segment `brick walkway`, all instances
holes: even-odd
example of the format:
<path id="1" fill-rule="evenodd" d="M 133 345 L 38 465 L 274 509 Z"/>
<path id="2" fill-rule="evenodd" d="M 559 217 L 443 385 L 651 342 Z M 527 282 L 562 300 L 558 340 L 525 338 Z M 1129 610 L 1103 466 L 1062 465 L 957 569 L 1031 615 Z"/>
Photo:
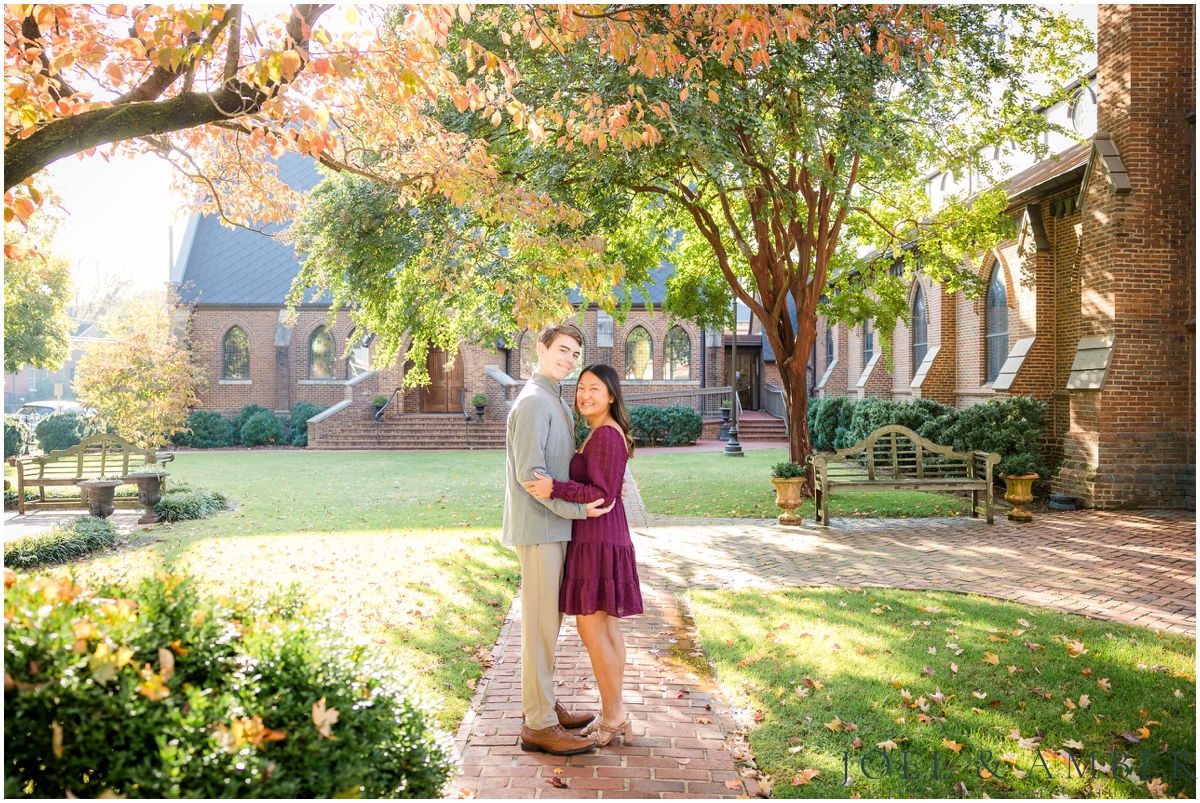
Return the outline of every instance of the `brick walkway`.
<path id="1" fill-rule="evenodd" d="M 879 586 L 974 593 L 1195 636 L 1195 514 L 1176 511 L 1042 513 L 1032 525 L 1017 525 L 999 517 L 994 527 L 972 519 L 838 520 L 833 527 L 782 528 L 768 520 L 683 519 L 647 515 L 635 485 L 629 481 L 626 505 L 637 551 L 647 613 L 624 622 L 630 665 L 626 675 L 626 704 L 635 722 L 630 746 L 615 744 L 591 754 L 564 758 L 522 752 L 517 744 L 521 723 L 519 669 L 520 646 L 519 595 L 509 613 L 494 651 L 495 665 L 485 673 L 456 738 L 464 772 L 451 785 L 457 795 L 496 798 L 571 797 L 604 798 L 755 797 L 761 791 L 753 777 L 743 777 L 737 761 L 751 760 L 742 734 L 719 690 L 689 668 L 687 659 L 697 654 L 691 630 L 679 611 L 672 588 L 689 586 L 774 588 L 813 585 Z M 585 650 L 569 617 L 561 633 L 556 667 L 560 698 L 570 709 L 599 711 L 599 701 Z"/>
<path id="2" fill-rule="evenodd" d="M 1019 525 L 998 516 L 994 527 L 970 518 L 894 520 L 836 519 L 830 528 L 808 523 L 800 528 L 785 528 L 763 521 L 664 518 L 652 516 L 638 544 L 639 550 L 654 549 L 653 559 L 672 586 L 781 587 L 816 585 L 874 586 L 975 593 L 1059 610 L 1196 636 L 1196 514 L 1183 511 L 1081 511 L 1039 514 L 1033 524 Z"/>

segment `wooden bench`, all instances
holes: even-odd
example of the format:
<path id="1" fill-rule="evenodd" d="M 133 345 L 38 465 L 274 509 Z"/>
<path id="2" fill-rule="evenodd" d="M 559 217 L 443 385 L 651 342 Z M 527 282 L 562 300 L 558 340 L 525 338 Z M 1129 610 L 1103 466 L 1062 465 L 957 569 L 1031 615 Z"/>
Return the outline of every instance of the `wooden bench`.
<path id="1" fill-rule="evenodd" d="M 999 454 L 983 452 L 955 452 L 952 447 L 942 446 L 920 437 L 916 432 L 899 425 L 889 425 L 876 430 L 859 443 L 830 455 L 812 454 L 808 459 L 814 470 L 816 498 L 815 503 L 817 521 L 830 526 L 829 495 L 834 488 L 850 490 L 913 489 L 925 491 L 964 490 L 971 493 L 971 515 L 985 514 L 987 523 L 993 524 L 993 469 L 1000 459 Z"/>
<path id="2" fill-rule="evenodd" d="M 30 487 L 38 487 L 40 499 L 32 505 L 39 507 L 86 504 L 86 497 L 47 500 L 45 490 L 49 486 L 75 486 L 80 480 L 124 476 L 145 466 L 172 460 L 175 454 L 142 449 L 114 435 L 98 434 L 86 438 L 74 447 L 35 456 L 10 456 L 7 462 L 17 469 L 16 489 L 18 497 L 18 512 L 23 515 L 26 511 L 25 490 Z"/>

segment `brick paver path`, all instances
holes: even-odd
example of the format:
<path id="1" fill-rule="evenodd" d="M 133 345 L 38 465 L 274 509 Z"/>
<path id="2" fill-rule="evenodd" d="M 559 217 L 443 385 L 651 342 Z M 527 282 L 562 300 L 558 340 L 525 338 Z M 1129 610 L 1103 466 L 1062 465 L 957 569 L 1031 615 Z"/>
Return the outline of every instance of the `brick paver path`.
<path id="1" fill-rule="evenodd" d="M 769 520 L 691 519 L 647 515 L 635 485 L 629 481 L 626 505 L 638 554 L 646 614 L 624 621 L 630 665 L 626 675 L 626 702 L 635 724 L 630 746 L 615 743 L 593 754 L 563 758 L 522 752 L 517 744 L 521 723 L 519 668 L 520 647 L 519 596 L 509 613 L 494 652 L 495 664 L 484 675 L 456 739 L 464 770 L 452 785 L 457 794 L 494 798 L 577 797 L 671 798 L 757 795 L 758 783 L 741 775 L 737 761 L 749 757 L 742 734 L 719 690 L 690 670 L 685 660 L 695 652 L 693 636 L 681 615 L 672 589 L 679 587 L 789 587 L 815 585 L 874 586 L 973 593 L 1195 636 L 1196 525 L 1194 513 L 1175 511 L 1041 513 L 1033 524 L 1018 525 L 998 516 L 994 527 L 970 518 L 891 520 L 837 520 L 834 527 L 783 528 Z M 560 699 L 571 709 L 598 711 L 599 702 L 587 656 L 569 616 L 560 637 L 556 668 Z"/>
<path id="2" fill-rule="evenodd" d="M 1183 511 L 1079 511 L 1039 514 L 1032 524 L 1015 524 L 998 515 L 994 526 L 969 518 L 890 520 L 836 519 L 829 529 L 809 522 L 799 528 L 784 528 L 767 521 L 684 519 L 651 516 L 638 547 L 654 549 L 654 559 L 671 585 L 720 587 L 871 586 L 975 593 L 1130 624 L 1136 624 L 1196 636 L 1196 514 Z"/>

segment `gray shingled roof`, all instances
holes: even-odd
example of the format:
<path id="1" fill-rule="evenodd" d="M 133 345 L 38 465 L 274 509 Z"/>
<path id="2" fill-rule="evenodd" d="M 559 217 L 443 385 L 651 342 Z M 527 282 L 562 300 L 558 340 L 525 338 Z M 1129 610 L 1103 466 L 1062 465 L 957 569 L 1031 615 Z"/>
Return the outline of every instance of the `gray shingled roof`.
<path id="1" fill-rule="evenodd" d="M 217 217 L 204 216 L 191 221 L 179 258 L 182 264 L 179 296 L 187 303 L 231 305 L 280 305 L 284 303 L 292 281 L 300 269 L 293 247 L 264 234 L 244 229 L 232 229 L 221 225 Z M 313 160 L 288 153 L 278 161 L 280 178 L 296 189 L 307 192 L 322 180 Z M 271 234 L 283 230 L 281 225 L 267 228 Z"/>
<path id="2" fill-rule="evenodd" d="M 259 232 L 222 226 L 215 216 L 203 216 L 192 221 L 182 247 L 176 273 L 180 278 L 180 297 L 186 303 L 221 305 L 282 305 L 301 266 L 292 247 Z M 294 188 L 308 192 L 322 179 L 312 160 L 293 154 L 287 154 L 278 161 L 281 178 Z M 635 288 L 632 292 L 632 304 L 641 305 L 648 299 L 656 306 L 662 304 L 666 290 L 666 279 L 675 269 L 664 259 L 659 268 L 651 271 L 651 280 L 645 296 Z M 315 303 L 328 305 L 329 296 L 324 293 Z M 282 230 L 281 225 L 266 229 L 270 234 Z M 578 293 L 571 293 L 571 303 L 579 303 Z M 309 302 L 310 292 L 305 294 L 305 302 Z"/>

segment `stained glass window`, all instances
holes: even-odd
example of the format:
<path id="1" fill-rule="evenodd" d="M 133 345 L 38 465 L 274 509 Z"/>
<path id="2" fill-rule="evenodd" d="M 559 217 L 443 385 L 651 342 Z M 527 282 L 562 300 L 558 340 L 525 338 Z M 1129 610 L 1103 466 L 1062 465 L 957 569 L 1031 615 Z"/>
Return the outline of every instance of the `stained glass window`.
<path id="1" fill-rule="evenodd" d="M 310 340 L 310 379 L 335 379 L 335 342 L 324 326 L 319 326 L 314 332 Z"/>
<path id="2" fill-rule="evenodd" d="M 682 327 L 675 326 L 668 332 L 664 347 L 664 366 L 665 378 L 671 380 L 690 380 L 691 343 L 690 338 Z"/>
<path id="3" fill-rule="evenodd" d="M 626 343 L 626 356 L 625 379 L 634 380 L 653 380 L 653 347 L 651 337 L 644 327 L 638 326 L 629 333 Z"/>
<path id="4" fill-rule="evenodd" d="M 223 345 L 223 379 L 249 379 L 249 345 L 248 338 L 244 330 L 239 326 L 232 326 L 225 335 Z"/>

